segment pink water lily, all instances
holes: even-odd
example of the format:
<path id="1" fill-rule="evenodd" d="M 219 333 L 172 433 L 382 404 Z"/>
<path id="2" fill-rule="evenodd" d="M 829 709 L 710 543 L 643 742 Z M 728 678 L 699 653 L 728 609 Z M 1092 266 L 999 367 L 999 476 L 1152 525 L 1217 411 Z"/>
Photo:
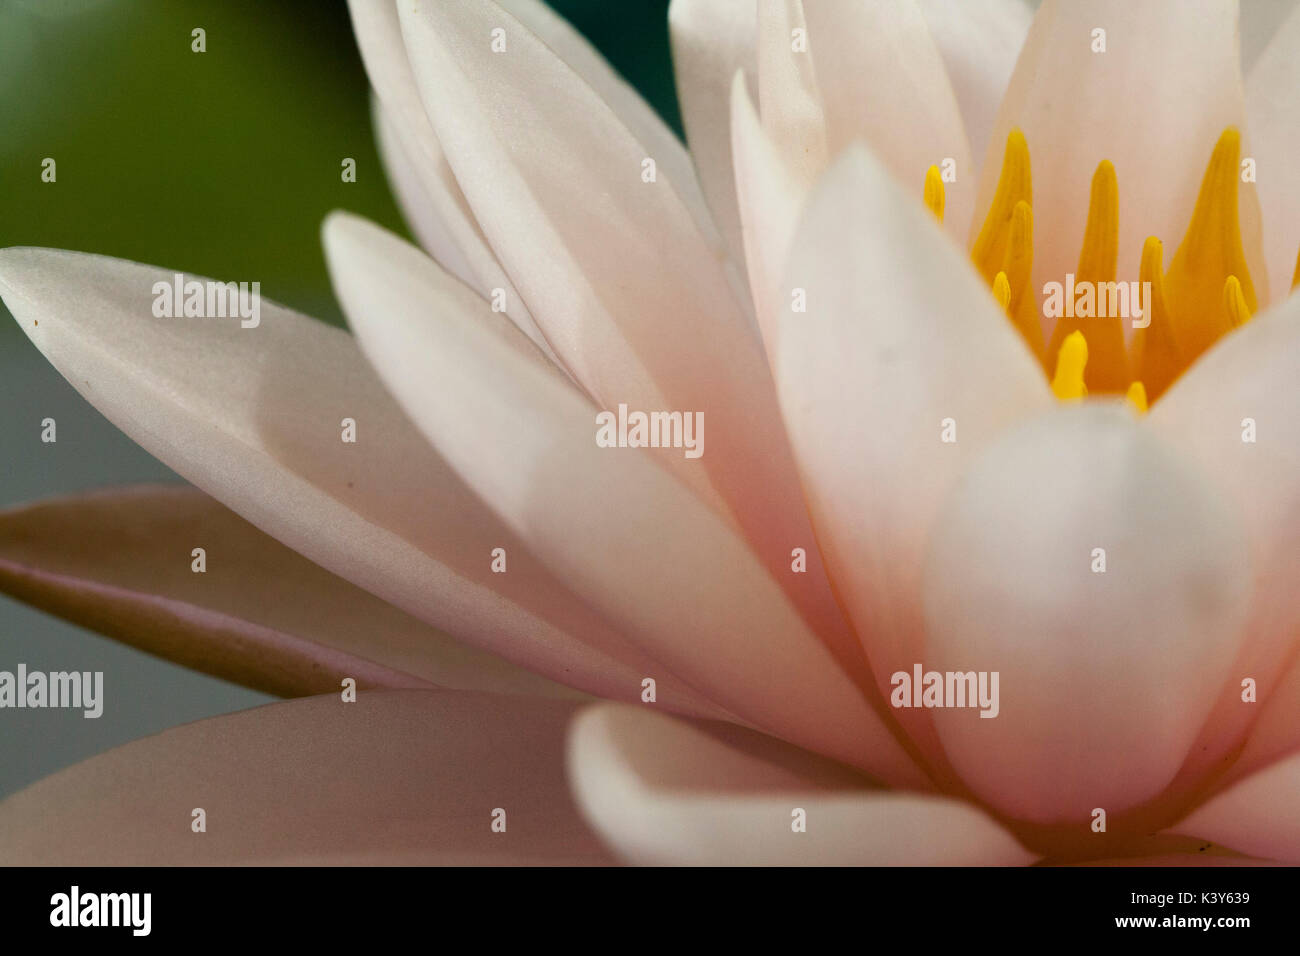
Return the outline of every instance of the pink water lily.
<path id="1" fill-rule="evenodd" d="M 297 699 L 178 728 L 87 760 L 0 802 L 0 859 L 25 862 L 532 862 L 1018 864 L 1045 861 L 1300 862 L 1300 406 L 1300 297 L 1287 298 L 1300 235 L 1300 9 L 1291 13 L 1242 79 L 1235 1 L 1045 2 L 1031 20 L 1019 0 L 673 0 L 670 23 L 690 153 L 594 51 L 538 0 L 351 0 L 389 174 L 422 250 L 349 213 L 331 214 L 322 233 L 335 288 L 353 335 L 264 302 L 260 322 L 155 317 L 151 289 L 173 271 L 79 253 L 21 248 L 0 251 L 0 294 L 30 339 L 96 409 L 196 487 L 138 487 L 21 507 L 0 515 L 0 587 L 22 599 L 184 664 Z M 1039 290 L 1073 270 L 1102 282 L 1152 280 L 1147 326 L 1134 339 L 1117 321 L 1043 326 Z M 708 451 L 599 447 L 596 413 L 617 407 L 702 413 Z M 1000 674 L 997 716 L 969 707 L 909 706 L 894 676 L 916 670 Z M 203 546 L 210 570 L 192 573 L 190 549 Z M 194 807 L 207 810 L 208 832 L 190 832 Z"/>

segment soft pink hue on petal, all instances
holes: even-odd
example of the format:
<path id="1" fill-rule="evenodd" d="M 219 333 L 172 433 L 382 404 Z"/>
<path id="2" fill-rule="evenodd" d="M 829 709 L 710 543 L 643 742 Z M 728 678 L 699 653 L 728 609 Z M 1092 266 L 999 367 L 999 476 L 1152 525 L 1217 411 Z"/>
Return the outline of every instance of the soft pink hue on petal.
<path id="1" fill-rule="evenodd" d="M 1257 161 L 1255 188 L 1262 208 L 1263 247 L 1270 283 L 1270 302 L 1279 303 L 1289 296 L 1300 242 L 1300 71 L 1300 5 L 1297 5 L 1247 76 L 1246 91 L 1247 126 L 1252 142 L 1251 153 Z"/>
<path id="2" fill-rule="evenodd" d="M 179 664 L 278 695 L 301 696 L 335 691 L 344 677 L 354 677 L 359 687 L 440 687 L 565 696 L 575 693 L 486 653 L 466 647 L 308 561 L 196 489 L 179 485 L 138 485 L 43 501 L 0 512 L 0 588 L 21 600 Z M 191 553 L 196 546 L 204 548 L 205 573 L 193 573 Z"/>
<path id="3" fill-rule="evenodd" d="M 394 239 L 355 217 L 336 215 L 327 222 L 325 242 L 339 290 L 363 347 L 417 425 L 495 510 L 576 591 L 668 670 L 643 674 L 658 680 L 659 694 L 676 683 L 673 673 L 737 716 L 804 745 L 872 769 L 891 779 L 920 783 L 919 774 L 853 682 L 733 529 L 641 449 L 598 447 L 596 408 L 584 397 L 519 354 L 482 317 L 455 305 L 445 278 L 439 291 L 434 275 L 419 307 L 379 308 L 398 259 Z"/>
<path id="4" fill-rule="evenodd" d="M 970 140 L 972 160 L 978 164 L 983 159 L 998 109 L 1032 20 L 1032 8 L 1023 0 L 917 0 L 935 44 L 942 56 Z"/>
<path id="5" fill-rule="evenodd" d="M 20 326 L 66 379 L 103 414 L 158 459 L 258 527 L 323 567 L 436 627 L 564 684 L 618 699 L 639 700 L 641 668 L 616 656 L 624 640 L 562 585 L 480 501 L 421 436 L 385 390 L 348 334 L 262 299 L 258 326 L 243 329 L 239 318 L 159 318 L 152 315 L 156 283 L 173 284 L 173 272 L 110 258 L 56 250 L 8 249 L 0 251 L 0 292 Z M 507 550 L 509 573 L 491 573 L 492 550 Z M 341 441 L 343 419 L 356 421 L 356 443 Z"/>
<path id="6" fill-rule="evenodd" d="M 1295 585 L 1300 576 L 1300 391 L 1300 298 L 1292 297 L 1225 337 L 1199 359 L 1152 409 L 1147 421 L 1195 462 L 1214 483 L 1217 495 L 1247 533 L 1255 577 L 1255 596 L 1245 640 L 1235 660 L 1225 666 L 1217 702 L 1184 772 L 1185 783 L 1221 769 L 1260 712 L 1300 634 L 1300 606 Z M 1248 676 L 1257 680 L 1261 703 L 1243 703 L 1241 681 Z M 1256 442 L 1242 442 L 1246 419 L 1254 420 Z"/>
<path id="7" fill-rule="evenodd" d="M 447 269 L 489 299 L 498 288 L 505 294 L 506 314 L 553 360 L 557 361 L 526 305 L 506 275 L 476 221 L 424 111 L 403 42 L 396 6 L 391 0 L 349 0 L 354 30 L 371 83 L 381 103 L 387 129 L 380 123 L 380 151 L 405 212 L 410 215 L 418 237 Z"/>
<path id="8" fill-rule="evenodd" d="M 861 655 L 815 561 L 798 580 L 789 572 L 793 547 L 812 548 L 810 527 L 762 349 L 751 320 L 733 298 L 724 261 L 694 224 L 662 167 L 653 183 L 641 179 L 646 149 L 579 77 L 522 25 L 484 0 L 416 6 L 401 0 L 402 27 L 429 114 L 479 220 L 559 357 L 601 408 L 703 413 L 709 430 L 709 452 L 697 462 L 668 458 L 676 474 L 735 520 L 756 553 L 847 667 L 862 670 Z M 490 33 L 504 28 L 508 55 L 491 52 Z M 544 99 L 535 94 L 541 85 L 551 91 Z"/>
<path id="9" fill-rule="evenodd" d="M 862 638 L 878 684 L 887 694 L 889 675 L 920 660 L 920 572 L 925 542 L 937 511 L 967 461 L 1005 427 L 1054 403 L 1042 373 L 962 252 L 944 237 L 921 202 L 904 192 L 865 148 L 855 147 L 838 160 L 815 191 L 798 231 L 786 277 L 774 365 L 785 419 L 792 436 L 818 538 L 838 594 Z M 933 753 L 937 746 L 926 713 L 898 712 L 909 731 Z M 807 313 L 792 311 L 789 290 L 806 291 Z M 941 441 L 947 419 L 955 423 L 957 442 Z"/>
<path id="10" fill-rule="evenodd" d="M 1300 649 L 1292 653 L 1289 665 L 1278 679 L 1264 682 L 1256 687 L 1256 704 L 1241 703 L 1242 708 L 1259 708 L 1259 717 L 1251 728 L 1245 746 L 1235 760 L 1225 778 L 1226 782 L 1234 782 L 1290 754 L 1300 753 Z M 1237 698 L 1240 702 L 1241 689 L 1239 684 Z"/>
<path id="11" fill-rule="evenodd" d="M 1196 853 L 1189 852 L 1157 856 L 1143 857 L 1123 857 L 1082 862 L 1067 865 L 1082 867 L 1195 867 L 1199 868 L 1216 867 L 1253 867 L 1282 865 L 1276 861 L 1217 853 Z"/>
<path id="12" fill-rule="evenodd" d="M 802 0 L 759 0 L 757 49 L 759 102 L 763 128 L 780 155 L 785 165 L 804 187 L 811 187 L 827 164 L 827 133 L 825 112 L 817 81 L 814 60 L 808 49 L 807 28 Z M 733 79 L 732 112 L 736 109 L 737 84 Z M 794 38 L 797 32 L 806 34 L 801 45 Z"/>
<path id="13" fill-rule="evenodd" d="M 993 196 L 1008 132 L 1018 126 L 1026 136 L 1032 164 L 1034 223 L 1034 289 L 1075 271 L 1084 235 L 1092 179 L 1098 163 L 1107 158 L 1115 165 L 1120 201 L 1117 280 L 1138 280 L 1142 243 L 1154 234 L 1172 251 L 1180 242 L 1190 220 L 1204 172 L 1220 133 L 1228 126 L 1242 126 L 1245 117 L 1243 85 L 1238 63 L 1237 0 L 1092 0 L 1086 3 L 1046 0 L 1036 14 L 999 112 L 983 164 L 970 239 L 977 233 Z M 1259 210 L 1251 189 L 1241 188 L 1240 203 L 1245 251 L 1258 289 L 1266 288 L 1259 245 Z M 1106 29 L 1106 53 L 1092 53 L 1094 28 Z"/>
<path id="14" fill-rule="evenodd" d="M 920 206 L 927 169 L 950 158 L 956 161 L 956 182 L 946 183 L 945 232 L 962 243 L 972 215 L 976 183 L 975 168 L 959 108 L 943 63 L 915 0 L 817 0 L 806 4 L 810 48 L 825 109 L 829 152 L 832 158 L 856 140 L 863 139 Z"/>
<path id="15" fill-rule="evenodd" d="M 678 95 L 687 139 L 702 186 L 733 259 L 743 262 L 743 246 L 728 120 L 731 108 L 731 83 L 739 69 L 752 79 L 757 77 L 756 39 L 757 33 L 757 0 L 672 0 L 669 9 L 669 24 Z"/>
<path id="16" fill-rule="evenodd" d="M 620 856 L 634 863 L 709 865 L 1024 865 L 1035 858 L 996 822 L 970 804 L 952 799 L 882 791 L 832 765 L 751 731 L 709 723 L 680 721 L 630 706 L 600 705 L 584 710 L 572 724 L 569 746 L 569 776 L 583 815 Z M 796 807 L 806 813 L 806 833 L 793 830 Z"/>
<path id="17" fill-rule="evenodd" d="M 1247 777 L 1212 798 L 1171 828 L 1169 832 L 1205 839 L 1245 854 L 1290 863 L 1300 863 L 1300 754 L 1295 754 Z"/>
<path id="18" fill-rule="evenodd" d="M 0 859 L 15 865 L 222 865 L 315 860 L 321 862 L 405 862 L 606 863 L 611 860 L 577 813 L 564 778 L 564 733 L 575 708 L 574 703 L 462 691 L 362 691 L 351 704 L 334 694 L 275 704 L 190 724 L 119 747 L 42 780 L 0 803 Z M 206 833 L 191 832 L 194 808 L 206 811 Z M 494 809 L 506 810 L 506 833 L 491 832 Z"/>
<path id="19" fill-rule="evenodd" d="M 1215 492 L 1138 421 L 1123 401 L 1100 401 L 1054 410 L 1020 427 L 986 450 L 963 478 L 938 521 L 925 568 L 926 670 L 999 673 L 1000 710 L 991 720 L 972 708 L 935 710 L 935 723 L 954 768 L 977 795 L 1014 819 L 1088 827 L 1096 806 L 1114 814 L 1157 796 L 1175 775 L 1211 706 L 1225 664 L 1239 648 L 1250 592 L 1249 563 L 1241 530 Z"/>

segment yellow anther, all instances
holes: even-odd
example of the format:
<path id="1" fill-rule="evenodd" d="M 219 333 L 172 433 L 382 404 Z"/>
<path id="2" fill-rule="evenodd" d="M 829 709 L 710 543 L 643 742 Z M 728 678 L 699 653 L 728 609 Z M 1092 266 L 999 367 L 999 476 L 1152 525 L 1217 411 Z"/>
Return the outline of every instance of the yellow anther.
<path id="1" fill-rule="evenodd" d="M 1008 310 L 1010 305 L 1011 293 L 1010 287 L 1006 273 L 1000 271 L 996 276 L 993 284 L 992 291 L 995 298 L 1004 312 Z"/>
<path id="2" fill-rule="evenodd" d="M 925 204 L 940 223 L 943 222 L 945 202 L 945 190 L 940 171 L 937 165 L 931 165 L 927 171 L 924 183 L 924 200 Z"/>
<path id="3" fill-rule="evenodd" d="M 1022 201 L 1032 204 L 1032 194 L 1029 151 L 1023 134 L 1018 128 L 1012 130 L 1008 136 L 1003 163 L 994 197 L 985 220 L 972 248 L 972 260 L 987 282 L 991 284 L 997 272 L 1002 269 L 1010 232 L 1012 216 L 1017 204 Z"/>
<path id="4" fill-rule="evenodd" d="M 1033 219 L 1030 204 L 1024 200 L 1019 200 L 1013 210 L 1002 272 L 1007 276 L 1010 293 L 1009 316 L 1034 356 L 1042 363 L 1044 359 L 1044 342 L 1039 312 L 1039 301 L 1030 288 L 1033 259 Z"/>
<path id="5" fill-rule="evenodd" d="M 1118 257 L 1119 195 L 1115 170 L 1111 161 L 1103 160 L 1096 168 L 1091 184 L 1090 202 L 1084 238 L 1074 282 L 1076 288 L 1090 289 L 1093 301 L 1092 314 L 1061 316 L 1047 347 L 1047 355 L 1056 354 L 1068 336 L 1086 327 L 1090 352 L 1086 380 L 1089 392 L 1124 394 L 1131 380 L 1123 329 L 1123 316 L 1109 314 L 1111 303 L 1118 303 L 1118 296 L 1109 296 L 1108 290 L 1113 291 Z"/>
<path id="6" fill-rule="evenodd" d="M 1257 300 L 1245 258 L 1238 220 L 1240 133 L 1230 126 L 1219 138 L 1203 178 L 1198 199 L 1185 235 L 1172 261 L 1166 278 L 1165 293 L 1183 361 L 1189 364 L 1231 328 L 1229 317 L 1221 306 L 1224 284 L 1230 275 L 1237 278 L 1248 314 L 1257 311 Z"/>
<path id="7" fill-rule="evenodd" d="M 1294 290 L 1300 287 L 1300 251 L 1297 255 L 1297 260 L 1293 276 L 1291 287 Z"/>
<path id="8" fill-rule="evenodd" d="M 1088 361 L 1088 345 L 1082 332 L 1076 331 L 1066 337 L 1059 350 L 1055 374 L 1051 384 L 1053 392 L 1058 399 L 1064 401 L 1082 399 L 1088 392 L 1085 382 L 1085 371 Z"/>
<path id="9" fill-rule="evenodd" d="M 1251 317 L 1251 312 L 1245 300 L 1241 285 L 1236 276 L 1230 275 L 1225 282 L 1223 290 L 1223 304 L 1225 315 L 1231 328 L 1237 328 L 1245 324 Z"/>
<path id="10" fill-rule="evenodd" d="M 1127 390 L 1126 397 L 1129 403 L 1141 414 L 1146 413 L 1148 409 L 1148 404 L 1145 389 L 1141 381 L 1133 381 Z"/>
<path id="11" fill-rule="evenodd" d="M 1174 327 L 1167 308 L 1163 272 L 1163 246 L 1159 239 L 1153 236 L 1146 239 L 1143 249 L 1140 270 L 1140 282 L 1146 284 L 1140 287 L 1150 289 L 1149 299 L 1143 303 L 1146 327 L 1137 329 L 1134 337 L 1133 366 L 1139 379 L 1145 384 L 1150 402 L 1157 400 L 1181 373 L 1185 365 L 1179 350 Z"/>

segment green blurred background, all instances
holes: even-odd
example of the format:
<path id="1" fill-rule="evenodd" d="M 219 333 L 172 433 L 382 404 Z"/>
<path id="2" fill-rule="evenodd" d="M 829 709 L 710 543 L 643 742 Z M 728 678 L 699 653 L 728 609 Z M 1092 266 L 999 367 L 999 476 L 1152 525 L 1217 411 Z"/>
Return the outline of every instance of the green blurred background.
<path id="1" fill-rule="evenodd" d="M 405 234 L 377 157 L 369 113 L 369 93 L 344 0 L 0 0 L 0 246 L 37 245 L 101 253 L 228 280 L 260 280 L 262 295 L 340 325 L 319 242 L 319 223 L 331 208 L 348 208 Z M 106 700 L 104 717 L 90 721 L 73 711 L 0 709 L 0 796 L 112 746 L 192 720 L 261 703 L 272 698 L 162 662 L 0 596 L 0 671 L 25 663 L 33 670 L 103 670 Z M 176 477 L 119 433 L 50 367 L 0 307 L 0 506 L 97 487 Z M 668 47 L 666 0 L 554 0 L 551 5 L 578 27 L 680 132 Z M 39 423 L 47 415 L 58 421 L 58 442 L 42 444 Z M 357 159 L 357 183 L 340 181 L 342 158 Z M 206 53 L 191 52 L 191 30 L 206 30 Z M 57 182 L 41 182 L 42 160 L 56 160 Z"/>

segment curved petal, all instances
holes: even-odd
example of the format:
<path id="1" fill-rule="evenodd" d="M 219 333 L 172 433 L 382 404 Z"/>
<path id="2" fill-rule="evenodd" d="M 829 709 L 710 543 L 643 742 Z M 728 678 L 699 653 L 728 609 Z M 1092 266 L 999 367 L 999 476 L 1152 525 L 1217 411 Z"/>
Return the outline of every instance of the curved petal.
<path id="1" fill-rule="evenodd" d="M 1063 407 L 1022 426 L 988 449 L 964 477 L 938 521 L 925 568 L 926 671 L 999 674 L 993 708 L 952 707 L 935 710 L 935 720 L 949 759 L 975 793 L 1015 819 L 1087 828 L 1097 806 L 1114 815 L 1157 796 L 1174 776 L 1211 706 L 1225 663 L 1239 647 L 1250 593 L 1249 561 L 1239 527 L 1208 486 L 1117 401 Z"/>
<path id="2" fill-rule="evenodd" d="M 565 728 L 575 710 L 573 703 L 465 692 L 400 690 L 361 692 L 352 704 L 333 694 L 264 706 L 183 726 L 119 747 L 47 778 L 0 803 L 0 858 L 13 865 L 215 865 L 343 861 L 362 855 L 370 862 L 419 862 L 606 863 L 611 860 L 579 816 L 568 792 L 562 764 Z M 194 808 L 206 811 L 206 832 L 192 832 Z M 506 832 L 492 832 L 493 813 L 505 810 Z"/>
<path id="3" fill-rule="evenodd" d="M 933 40 L 943 59 L 970 143 L 972 160 L 978 164 L 984 157 L 996 116 L 1032 19 L 1031 6 L 1023 0 L 981 0 L 975 4 L 967 0 L 917 0 Z M 978 183 L 978 170 L 971 169 L 968 174 Z"/>
<path id="4" fill-rule="evenodd" d="M 1247 123 L 1257 164 L 1255 188 L 1262 207 L 1263 250 L 1270 280 L 1270 302 L 1279 303 L 1289 296 L 1300 242 L 1300 176 L 1297 172 L 1297 159 L 1300 155 L 1300 99 L 1295 92 L 1300 89 L 1300 5 L 1297 5 L 1248 74 L 1246 86 Z"/>
<path id="5" fill-rule="evenodd" d="M 584 817 L 623 858 L 639 864 L 738 865 L 1024 865 L 1035 859 L 1002 827 L 971 804 L 953 799 L 883 791 L 779 742 L 736 727 L 674 720 L 629 706 L 598 705 L 581 713 L 572 726 L 569 743 L 569 776 Z M 805 831 L 795 830 L 798 809 L 804 812 Z"/>
<path id="6" fill-rule="evenodd" d="M 1292 863 L 1300 863 L 1300 754 L 1295 754 L 1247 777 L 1199 807 L 1169 831 L 1209 840 L 1251 856 Z"/>
<path id="7" fill-rule="evenodd" d="M 455 299 L 453 284 L 430 263 L 420 279 L 428 290 L 418 302 L 385 300 L 395 269 L 405 267 L 399 241 L 361 220 L 336 214 L 327 221 L 324 241 L 341 300 L 366 352 L 421 430 L 511 527 L 579 593 L 657 661 L 737 716 L 801 744 L 908 780 L 918 774 L 862 695 L 734 530 L 643 450 L 635 447 L 600 447 L 597 411 L 583 396 L 520 355 L 496 329 Z"/>
<path id="8" fill-rule="evenodd" d="M 486 653 L 466 647 L 299 556 L 196 489 L 177 485 L 141 485 L 46 501 L 0 512 L 0 588 L 14 597 L 176 663 L 271 693 L 296 697 L 335 691 L 344 677 L 354 677 L 359 687 L 430 687 L 571 696 L 575 693 Z M 205 571 L 194 573 L 192 549 L 203 548 Z"/>
<path id="9" fill-rule="evenodd" d="M 998 158 L 1012 128 L 1023 130 L 1032 159 L 1034 221 L 1052 228 L 1035 230 L 1033 274 L 1034 289 L 1074 272 L 1085 231 L 1092 176 L 1103 158 L 1113 162 L 1120 197 L 1118 281 L 1138 280 L 1142 243 L 1152 234 L 1172 244 L 1182 238 L 1194 207 L 1204 168 L 1223 129 L 1244 124 L 1244 89 L 1239 67 L 1236 0 L 1093 0 L 1087 3 L 1045 0 L 1036 14 L 1003 101 L 985 159 L 969 238 L 973 240 L 992 199 L 1000 170 Z M 1258 208 L 1252 190 L 1242 189 L 1240 207 L 1244 244 L 1253 275 L 1263 275 L 1258 233 Z M 1093 52 L 1093 30 L 1105 29 L 1106 52 Z"/>
<path id="10" fill-rule="evenodd" d="M 728 134 L 732 79 L 741 70 L 747 77 L 756 78 L 757 0 L 670 0 L 669 24 L 678 94 L 688 142 L 706 196 L 734 261 L 743 261 L 744 246 L 733 170 L 732 143 Z"/>
<path id="11" fill-rule="evenodd" d="M 1235 661 L 1224 673 L 1222 691 L 1184 773 L 1189 783 L 1219 768 L 1241 742 L 1260 705 L 1242 701 L 1242 679 L 1255 678 L 1263 701 L 1267 698 L 1285 660 L 1294 650 L 1300 627 L 1300 605 L 1294 583 L 1300 575 L 1300 397 L 1294 384 L 1300 379 L 1300 298 L 1292 297 L 1222 339 L 1185 373 L 1152 409 L 1147 421 L 1200 467 L 1216 486 L 1217 494 L 1247 533 L 1255 575 L 1255 596 L 1244 642 Z"/>
<path id="12" fill-rule="evenodd" d="M 1245 74 L 1248 78 L 1270 42 L 1282 28 L 1284 23 L 1298 5 L 1297 0 L 1246 0 L 1241 5 L 1240 20 L 1242 65 Z"/>
<path id="13" fill-rule="evenodd" d="M 810 47 L 825 108 L 829 155 L 834 157 L 856 140 L 864 139 L 904 190 L 909 190 L 919 205 L 927 168 L 954 159 L 957 180 L 946 183 L 945 231 L 962 244 L 972 216 L 976 185 L 975 168 L 959 108 L 943 62 L 915 0 L 817 0 L 806 5 Z"/>
<path id="14" fill-rule="evenodd" d="M 945 239 L 922 204 L 904 193 L 863 147 L 847 152 L 826 175 L 811 198 L 794 242 L 784 288 L 806 292 L 807 312 L 792 312 L 790 298 L 782 306 L 774 365 L 781 402 L 802 474 L 814 526 L 837 592 L 863 641 L 878 684 L 887 695 L 889 675 L 920 660 L 920 575 L 924 544 L 938 509 L 965 463 L 1003 428 L 1053 403 L 1040 369 L 961 252 Z M 926 714 L 910 710 L 897 714 L 913 737 L 934 743 Z M 949 420 L 957 441 L 944 440 Z"/>
<path id="15" fill-rule="evenodd" d="M 263 530 L 328 570 L 460 639 L 571 686 L 612 697 L 638 700 L 644 664 L 605 623 L 574 598 L 482 504 L 410 424 L 366 363 L 350 335 L 268 302 L 261 302 L 257 327 L 243 328 L 241 318 L 154 317 L 157 288 L 173 286 L 175 273 L 122 260 L 55 250 L 11 249 L 0 251 L 0 292 L 20 325 L 62 375 L 109 419 L 169 467 Z M 492 551 L 506 550 L 508 574 L 492 573 Z M 344 418 L 356 422 L 356 443 L 341 441 Z"/>
<path id="16" fill-rule="evenodd" d="M 1251 728 L 1244 747 L 1233 763 L 1226 778 L 1226 782 L 1232 783 L 1292 753 L 1300 752 L 1300 654 L 1293 652 L 1290 664 L 1276 681 L 1266 682 L 1257 688 L 1256 695 L 1260 711 L 1258 719 Z"/>

